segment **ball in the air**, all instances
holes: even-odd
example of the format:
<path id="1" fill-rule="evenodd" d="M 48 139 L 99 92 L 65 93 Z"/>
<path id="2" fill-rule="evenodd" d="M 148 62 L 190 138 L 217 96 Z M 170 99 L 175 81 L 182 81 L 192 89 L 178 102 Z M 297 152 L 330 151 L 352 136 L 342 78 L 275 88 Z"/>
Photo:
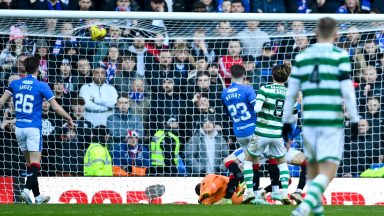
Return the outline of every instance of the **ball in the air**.
<path id="1" fill-rule="evenodd" d="M 93 27 L 92 25 L 90 29 L 91 39 L 95 41 L 99 41 L 104 39 L 107 33 L 106 29 L 100 26 L 94 25 Z"/>

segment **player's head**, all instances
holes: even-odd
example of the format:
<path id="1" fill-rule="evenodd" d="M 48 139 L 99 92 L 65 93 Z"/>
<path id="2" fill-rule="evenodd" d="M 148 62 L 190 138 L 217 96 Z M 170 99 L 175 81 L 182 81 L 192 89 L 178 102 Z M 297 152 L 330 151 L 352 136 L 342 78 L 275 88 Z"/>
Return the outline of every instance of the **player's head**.
<path id="1" fill-rule="evenodd" d="M 92 142 L 100 143 L 102 144 L 106 144 L 108 140 L 109 136 L 109 131 L 107 127 L 103 125 L 101 125 L 92 129 Z"/>
<path id="2" fill-rule="evenodd" d="M 320 19 L 317 25 L 317 29 L 316 32 L 319 40 L 334 40 L 337 36 L 337 21 L 332 18 L 326 17 Z"/>
<path id="3" fill-rule="evenodd" d="M 198 183 L 195 187 L 195 192 L 199 197 L 200 195 L 200 189 L 201 183 Z"/>
<path id="4" fill-rule="evenodd" d="M 233 64 L 230 68 L 232 79 L 233 81 L 237 81 L 239 82 L 243 81 L 244 77 L 246 73 L 246 71 L 244 67 L 240 65 L 236 64 L 234 66 Z"/>
<path id="5" fill-rule="evenodd" d="M 34 74 L 39 72 L 39 66 L 40 62 L 37 58 L 33 57 L 29 57 L 24 60 L 24 66 L 27 73 L 28 74 Z"/>
<path id="6" fill-rule="evenodd" d="M 287 80 L 290 74 L 291 69 L 290 66 L 289 66 L 285 64 L 281 64 L 283 65 L 278 65 L 273 68 L 272 71 L 273 80 L 276 82 L 281 83 L 285 83 Z"/>

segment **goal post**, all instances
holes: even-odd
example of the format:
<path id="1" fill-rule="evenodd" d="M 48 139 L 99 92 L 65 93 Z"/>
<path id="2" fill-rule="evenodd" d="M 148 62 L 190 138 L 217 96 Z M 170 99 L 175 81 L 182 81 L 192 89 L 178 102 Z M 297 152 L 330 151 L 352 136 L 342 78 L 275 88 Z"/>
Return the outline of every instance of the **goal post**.
<path id="1" fill-rule="evenodd" d="M 40 80 L 48 83 L 55 94 L 57 100 L 72 116 L 77 127 L 69 129 L 61 118 L 53 113 L 48 103 L 43 102 L 43 157 L 39 180 L 42 192 L 52 195 L 54 203 L 135 203 L 140 202 L 163 203 L 197 203 L 194 187 L 207 172 L 229 176 L 223 160 L 238 147 L 227 115 L 223 109 L 221 101 L 221 92 L 230 82 L 229 68 L 236 63 L 246 67 L 246 83 L 252 86 L 257 93 L 258 89 L 272 81 L 271 70 L 276 65 L 289 64 L 299 52 L 316 42 L 315 29 L 318 20 L 323 17 L 332 17 L 338 21 L 339 35 L 335 43 L 339 47 L 348 51 L 353 68 L 352 74 L 361 118 L 358 139 L 350 139 L 348 116 L 346 116 L 345 152 L 337 177 L 325 195 L 328 204 L 377 204 L 384 193 L 371 186 L 379 183 L 380 179 L 365 179 L 356 177 L 382 177 L 378 169 L 383 169 L 384 139 L 383 85 L 384 61 L 384 15 L 374 14 L 239 14 L 193 13 L 107 12 L 0 10 L 0 95 L 12 81 L 26 75 L 22 61 L 28 56 L 34 56 L 40 59 Z M 26 168 L 14 134 L 15 126 L 15 108 L 10 102 L 0 113 L 0 203 L 20 202 L 18 196 L 23 186 Z M 102 162 L 111 172 L 87 176 L 84 169 L 94 161 L 85 155 L 95 137 L 95 127 L 106 126 L 110 138 L 103 145 L 107 151 L 106 157 L 94 159 Z M 103 40 L 95 41 L 90 38 L 90 26 L 107 29 L 107 35 Z M 289 170 L 294 179 L 289 192 L 295 191 L 301 167 L 292 165 Z M 267 167 L 262 165 L 260 169 L 262 179 L 261 186 L 267 186 L 269 182 Z M 290 147 L 302 151 L 303 141 L 299 134 Z"/>

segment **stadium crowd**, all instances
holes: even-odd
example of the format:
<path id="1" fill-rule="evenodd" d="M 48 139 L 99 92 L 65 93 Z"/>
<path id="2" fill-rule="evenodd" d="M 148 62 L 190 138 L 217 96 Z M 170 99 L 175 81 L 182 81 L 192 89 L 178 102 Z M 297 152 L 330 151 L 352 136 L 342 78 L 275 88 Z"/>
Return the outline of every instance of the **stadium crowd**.
<path id="1" fill-rule="evenodd" d="M 135 29 L 132 21 L 131 28 L 107 27 L 108 37 L 102 41 L 91 41 L 88 27 L 75 32 L 76 25 L 69 20 L 46 19 L 43 28 L 47 33 L 59 31 L 61 37 L 39 37 L 27 36 L 22 29 L 29 25 L 11 26 L 8 34 L 0 35 L 0 94 L 11 82 L 26 75 L 22 60 L 31 55 L 40 59 L 40 80 L 49 83 L 58 101 L 73 118 L 77 127 L 71 129 L 66 127 L 62 120 L 51 111 L 48 102 L 43 103 L 43 149 L 42 176 L 83 176 L 86 152 L 93 140 L 92 132 L 94 128 L 105 128 L 108 132 L 105 138 L 105 144 L 110 159 L 108 164 L 114 176 L 202 176 L 208 173 L 227 174 L 222 160 L 238 147 L 232 132 L 230 121 L 222 106 L 221 91 L 229 85 L 231 80 L 229 69 L 234 64 L 243 65 L 247 71 L 246 82 L 257 91 L 262 86 L 271 82 L 271 67 L 281 64 L 291 64 L 296 54 L 316 41 L 315 37 L 306 36 L 306 27 L 302 21 L 276 23 L 276 32 L 290 36 L 285 37 L 273 37 L 263 30 L 263 23 L 252 21 L 231 23 L 227 21 L 218 22 L 215 29 L 194 28 L 191 40 L 177 39 L 171 41 L 163 31 L 157 34 Z M 384 130 L 383 76 L 384 66 L 384 31 L 379 31 L 360 33 L 356 26 L 343 24 L 349 33 L 340 36 L 336 45 L 348 51 L 353 68 L 353 75 L 361 120 L 359 124 L 359 136 L 351 141 L 347 128 L 344 160 L 338 172 L 338 176 L 357 177 L 372 165 L 383 162 L 384 144 L 382 134 Z M 96 1 L 88 0 L 69 1 L 47 0 L 1 0 L 0 8 L 54 10 L 83 10 L 179 12 L 288 13 L 379 13 L 384 10 L 384 2 L 369 0 L 309 0 L 305 1 L 263 0 L 115 0 Z M 10 102 L 5 110 L 0 111 L 0 175 L 18 176 L 25 169 L 14 133 L 15 113 L 13 106 Z M 204 38 L 209 31 L 214 31 L 219 38 L 214 40 Z M 166 29 L 167 22 L 160 22 L 153 25 Z M 303 146 L 299 136 L 293 146 Z"/>

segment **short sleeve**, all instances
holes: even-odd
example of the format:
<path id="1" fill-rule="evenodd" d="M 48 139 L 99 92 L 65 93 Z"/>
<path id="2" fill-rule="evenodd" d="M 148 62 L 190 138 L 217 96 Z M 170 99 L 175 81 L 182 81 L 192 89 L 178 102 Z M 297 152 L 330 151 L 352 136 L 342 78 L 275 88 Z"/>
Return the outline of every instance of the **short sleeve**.
<path id="1" fill-rule="evenodd" d="M 264 102 L 266 97 L 266 94 L 264 90 L 265 89 L 264 86 L 260 88 L 257 95 L 256 100 L 259 101 Z"/>
<path id="2" fill-rule="evenodd" d="M 14 90 L 13 92 L 14 87 L 13 89 L 14 84 L 13 86 L 14 82 L 10 82 L 12 83 L 4 90 L 7 92 L 12 95 L 13 95 L 13 94 Z"/>
<path id="3" fill-rule="evenodd" d="M 290 79 L 294 79 L 300 82 L 301 82 L 301 77 L 299 73 L 299 69 L 297 60 L 293 60 L 295 61 L 292 61 L 292 67 L 291 72 Z"/>
<path id="4" fill-rule="evenodd" d="M 342 73 L 346 73 L 350 74 L 352 70 L 352 68 L 348 53 L 346 52 L 342 52 L 342 54 L 339 60 L 339 70 L 342 75 Z"/>
<path id="5" fill-rule="evenodd" d="M 50 88 L 47 83 L 42 83 L 40 88 L 40 92 L 47 101 L 48 101 L 52 100 L 55 96 Z"/>
<path id="6" fill-rule="evenodd" d="M 248 99 L 250 102 L 251 103 L 257 102 L 256 101 L 256 95 L 253 89 L 251 88 L 247 88 L 248 90 Z"/>

